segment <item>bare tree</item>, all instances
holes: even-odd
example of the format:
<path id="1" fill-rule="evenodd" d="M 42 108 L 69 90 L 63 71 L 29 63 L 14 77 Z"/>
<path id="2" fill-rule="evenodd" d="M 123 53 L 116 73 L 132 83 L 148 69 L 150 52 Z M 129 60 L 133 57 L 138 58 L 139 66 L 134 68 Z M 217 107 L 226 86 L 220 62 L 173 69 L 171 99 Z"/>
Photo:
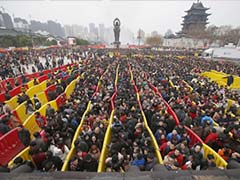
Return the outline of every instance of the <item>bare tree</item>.
<path id="1" fill-rule="evenodd" d="M 223 46 L 229 43 L 233 43 L 233 44 L 237 45 L 240 38 L 240 27 L 234 28 L 233 28 L 230 26 L 222 26 L 218 27 L 211 25 L 213 26 L 209 26 L 206 30 L 206 38 L 210 40 L 210 43 L 216 41 L 216 40 L 220 41 L 220 45 Z"/>
<path id="2" fill-rule="evenodd" d="M 163 43 L 163 38 L 159 35 L 155 35 L 157 36 L 151 36 L 146 38 L 145 43 L 146 44 L 152 46 L 161 46 Z"/>
<path id="3" fill-rule="evenodd" d="M 170 38 L 175 37 L 175 36 L 171 29 L 168 29 L 164 36 L 166 38 Z"/>

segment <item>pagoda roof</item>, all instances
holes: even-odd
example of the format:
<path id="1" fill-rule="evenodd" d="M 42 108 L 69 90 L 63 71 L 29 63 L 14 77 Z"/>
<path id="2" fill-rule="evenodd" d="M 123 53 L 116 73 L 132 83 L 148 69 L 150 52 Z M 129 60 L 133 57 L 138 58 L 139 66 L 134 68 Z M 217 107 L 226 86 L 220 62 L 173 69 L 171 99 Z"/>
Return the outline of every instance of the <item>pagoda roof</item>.
<path id="1" fill-rule="evenodd" d="M 187 12 L 195 10 L 207 10 L 211 8 L 208 8 L 204 7 L 202 3 L 200 2 L 196 2 L 198 3 L 193 3 L 190 9 L 184 12 Z"/>
<path id="2" fill-rule="evenodd" d="M 185 22 L 180 25 L 194 24 L 205 24 L 205 25 L 210 23 L 206 22 L 201 22 L 191 21 L 187 21 L 189 22 Z"/>
<path id="3" fill-rule="evenodd" d="M 190 21 L 185 21 L 181 24 L 191 24 L 192 23 L 197 24 L 201 24 L 208 23 L 206 19 L 206 21 L 198 21 L 188 20 Z"/>
<path id="4" fill-rule="evenodd" d="M 195 21 L 199 21 L 204 22 L 208 20 L 207 16 L 205 19 L 199 19 L 197 20 L 187 19 L 186 18 L 182 21 L 184 22 Z"/>
<path id="5" fill-rule="evenodd" d="M 203 16 L 209 16 L 212 14 L 208 13 L 201 13 L 195 12 L 193 13 L 193 12 L 184 16 L 181 17 L 184 18 L 189 17 L 193 15 L 194 17 L 194 15 Z"/>

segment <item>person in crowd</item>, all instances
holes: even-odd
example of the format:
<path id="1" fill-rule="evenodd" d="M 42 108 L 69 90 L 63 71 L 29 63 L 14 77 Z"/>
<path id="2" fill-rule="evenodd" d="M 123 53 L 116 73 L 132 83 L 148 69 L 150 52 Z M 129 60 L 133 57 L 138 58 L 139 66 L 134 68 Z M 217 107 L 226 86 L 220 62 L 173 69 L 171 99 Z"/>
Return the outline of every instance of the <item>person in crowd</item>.
<path id="1" fill-rule="evenodd" d="M 218 150 L 218 154 L 226 161 L 228 161 L 231 157 L 232 151 L 229 144 L 225 144 L 225 146 L 221 149 Z"/>
<path id="2" fill-rule="evenodd" d="M 239 152 L 235 152 L 233 153 L 232 153 L 231 157 L 228 162 L 227 169 L 239 169 L 240 167 L 240 153 Z"/>
<path id="3" fill-rule="evenodd" d="M 32 73 L 35 73 L 36 71 L 35 67 L 33 65 L 32 67 Z"/>
<path id="4" fill-rule="evenodd" d="M 26 112 L 24 113 L 28 114 L 32 114 L 35 110 L 34 106 L 31 100 L 32 99 L 28 99 L 25 104 L 26 110 Z"/>
<path id="5" fill-rule="evenodd" d="M 46 112 L 45 115 L 46 113 L 46 118 L 51 118 L 55 115 L 55 111 L 54 108 L 52 108 L 50 104 L 47 104 Z"/>
<path id="6" fill-rule="evenodd" d="M 34 86 L 39 84 L 36 78 L 35 77 L 33 82 Z"/>
<path id="7" fill-rule="evenodd" d="M 48 100 L 54 100 L 78 74 L 72 72 L 84 73 L 84 77 L 79 79 L 73 92 L 68 100 L 56 111 L 49 105 L 46 110 L 46 117 L 42 116 L 39 112 L 35 112 L 37 100 L 32 104 L 24 91 L 18 98 L 18 104 L 25 102 L 30 106 L 26 108 L 28 113 L 34 113 L 41 132 L 34 133 L 34 139 L 30 141 L 30 136 L 27 131 L 19 127 L 19 137 L 25 146 L 31 145 L 29 152 L 38 171 L 49 172 L 60 170 L 71 147 L 73 137 L 78 125 L 83 124 L 82 128 L 75 144 L 75 152 L 68 165 L 69 171 L 85 171 L 92 172 L 97 170 L 107 127 L 111 127 L 111 141 L 108 147 L 108 153 L 105 162 L 107 172 L 127 172 L 130 166 L 137 166 L 142 171 L 152 171 L 157 163 L 154 149 L 151 145 L 151 139 L 144 121 L 141 116 L 141 108 L 139 108 L 132 82 L 136 84 L 140 97 L 140 103 L 145 114 L 147 122 L 157 142 L 164 161 L 165 167 L 170 170 L 191 169 L 198 170 L 215 169 L 217 165 L 216 157 L 210 154 L 203 157 L 204 149 L 201 143 L 193 143 L 185 126 L 194 131 L 206 144 L 210 146 L 225 160 L 229 163 L 228 168 L 239 168 L 239 145 L 236 140 L 240 138 L 239 111 L 240 98 L 238 93 L 229 89 L 229 87 L 220 86 L 206 78 L 201 76 L 200 73 L 214 69 L 233 74 L 239 74 L 239 68 L 228 62 L 220 63 L 216 61 L 204 61 L 200 58 L 195 58 L 186 51 L 174 53 L 172 57 L 166 56 L 170 52 L 158 52 L 151 50 L 143 49 L 143 52 L 136 50 L 140 54 L 146 53 L 151 54 L 152 58 L 144 56 L 133 57 L 128 61 L 121 57 L 98 56 L 97 53 L 90 52 L 86 54 L 81 67 L 71 67 L 71 73 L 66 74 L 61 70 L 55 74 L 51 72 L 51 79 L 47 81 L 47 87 L 56 83 L 57 90 L 53 92 L 49 91 Z M 72 60 L 82 58 L 74 49 L 66 49 L 62 48 L 61 51 L 55 50 L 39 52 L 41 56 L 48 62 L 49 66 L 55 67 L 63 64 L 67 56 Z M 117 96 L 114 100 L 115 111 L 113 123 L 109 124 L 111 110 L 111 97 L 114 92 L 114 83 L 116 64 L 115 58 L 120 65 Z M 0 122 L 0 133 L 4 134 L 10 130 L 9 126 L 14 120 L 10 110 L 4 105 L 1 110 L 7 113 L 7 120 L 3 118 Z M 7 61 L 0 69 L 0 76 L 4 79 L 14 75 L 11 69 L 11 62 Z M 38 70 L 42 71 L 44 68 L 38 54 L 34 51 L 26 52 L 37 56 L 33 58 Z M 15 163 L 17 168 L 27 166 L 32 167 L 27 162 L 17 159 Z M 24 69 L 19 66 L 23 84 L 31 79 L 23 74 Z M 81 118 L 90 99 L 92 103 L 90 110 L 82 120 Z M 128 62 L 132 69 L 134 78 L 131 82 L 128 67 Z M 5 97 L 8 101 L 11 97 L 9 93 L 11 89 L 8 85 Z M 112 67 L 103 75 L 104 70 L 110 62 Z M 231 106 L 226 106 L 229 98 L 235 101 Z M 185 59 L 181 60 L 176 55 L 186 55 Z M 25 60 L 21 58 L 22 64 L 32 64 Z M 155 90 L 150 86 L 149 82 L 156 86 Z M 98 54 L 103 54 L 109 50 L 103 50 Z M 215 127 L 215 123 L 219 123 L 219 127 Z M 128 53 L 128 50 L 123 50 L 123 53 Z M 97 88 L 98 80 L 101 85 Z M 232 132 L 232 139 L 228 134 Z M 7 167 L 1 167 L 8 171 Z M 74 54 L 68 53 L 73 50 Z"/>
<path id="8" fill-rule="evenodd" d="M 30 145 L 30 139 L 31 141 L 30 137 L 30 133 L 28 129 L 24 128 L 24 126 L 20 125 L 18 127 L 18 134 L 19 138 L 23 144 L 23 145 L 27 147 L 28 146 Z"/>
<path id="9" fill-rule="evenodd" d="M 11 95 L 10 95 L 8 90 L 6 90 L 5 94 L 5 98 L 6 100 L 10 100 L 11 99 Z"/>
<path id="10" fill-rule="evenodd" d="M 35 118 L 37 123 L 39 127 L 44 127 L 46 125 L 47 121 L 46 122 L 46 117 L 43 116 L 39 113 L 41 112 L 35 112 Z"/>
<path id="11" fill-rule="evenodd" d="M 35 109 L 37 110 L 41 108 L 42 105 L 36 94 L 34 94 L 33 100 Z"/>
<path id="12" fill-rule="evenodd" d="M 11 91 L 13 88 L 11 84 L 9 83 L 11 82 L 7 82 L 6 87 L 8 91 Z"/>
<path id="13" fill-rule="evenodd" d="M 9 119 L 8 116 L 5 116 L 1 118 L 0 123 L 0 137 L 4 135 L 5 134 L 10 131 L 10 126 L 9 128 L 8 123 Z"/>
<path id="14" fill-rule="evenodd" d="M 32 162 L 30 161 L 24 161 L 23 158 L 19 157 L 18 156 L 15 160 L 14 158 L 13 164 L 14 162 L 14 166 L 11 168 L 10 172 L 13 173 L 28 173 L 33 172 L 34 168 L 34 166 Z"/>

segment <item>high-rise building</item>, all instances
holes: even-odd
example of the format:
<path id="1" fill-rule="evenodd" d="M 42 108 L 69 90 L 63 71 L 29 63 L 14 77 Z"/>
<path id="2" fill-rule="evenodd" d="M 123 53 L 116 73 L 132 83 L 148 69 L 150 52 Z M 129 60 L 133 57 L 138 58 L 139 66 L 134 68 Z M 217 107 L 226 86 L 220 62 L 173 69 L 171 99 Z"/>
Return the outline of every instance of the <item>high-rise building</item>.
<path id="1" fill-rule="evenodd" d="M 95 24 L 94 23 L 90 23 L 89 26 L 89 33 L 94 33 L 95 31 Z"/>
<path id="2" fill-rule="evenodd" d="M 0 13 L 0 28 L 4 28 L 5 26 L 4 27 L 4 22 L 3 17 L 1 11 Z"/>
<path id="3" fill-rule="evenodd" d="M 70 36 L 74 36 L 73 29 L 71 25 L 64 25 L 65 36 L 67 37 Z"/>
<path id="4" fill-rule="evenodd" d="M 111 44 L 114 40 L 113 28 L 111 27 L 107 27 L 106 29 L 105 27 L 104 34 L 104 41 L 108 43 L 109 44 Z M 120 37 L 121 39 L 121 34 Z"/>
<path id="5" fill-rule="evenodd" d="M 30 29 L 34 32 L 40 31 L 44 32 L 48 32 L 50 34 L 54 36 L 57 36 L 64 37 L 65 32 L 63 26 L 62 28 L 61 24 L 51 20 L 47 21 L 47 23 L 43 23 L 39 21 L 31 20 L 30 23 Z"/>
<path id="6" fill-rule="evenodd" d="M 51 20 L 50 20 L 48 21 L 47 22 L 48 28 L 48 32 L 53 35 L 63 37 L 64 35 L 64 30 L 61 25 L 61 24 Z"/>
<path id="7" fill-rule="evenodd" d="M 100 41 L 104 41 L 104 34 L 105 28 L 104 24 L 99 24 L 99 39 Z"/>
<path id="8" fill-rule="evenodd" d="M 48 32 L 47 24 L 45 23 L 39 22 L 41 21 L 31 20 L 30 23 L 30 28 L 33 32 L 40 31 L 47 31 Z"/>
<path id="9" fill-rule="evenodd" d="M 83 30 L 85 34 L 88 34 L 89 32 L 87 27 L 84 27 L 84 30 Z"/>
<path id="10" fill-rule="evenodd" d="M 98 28 L 94 26 L 96 25 L 94 23 L 90 23 L 89 26 L 89 38 L 90 40 L 95 42 L 99 41 L 99 37 Z"/>
<path id="11" fill-rule="evenodd" d="M 144 42 L 145 38 L 145 32 L 141 29 L 139 29 L 137 33 L 138 44 L 140 45 L 140 44 Z"/>
<path id="12" fill-rule="evenodd" d="M 1 15 L 0 20 L 0 24 L 1 22 L 0 26 L 5 28 L 8 29 L 13 29 L 14 28 L 11 16 L 7 13 L 2 13 L 0 10 L 0 17 Z"/>
<path id="13" fill-rule="evenodd" d="M 65 37 L 75 37 L 83 39 L 87 39 L 89 38 L 88 29 L 87 27 L 81 25 L 77 25 L 75 24 L 73 25 L 64 25 Z"/>
<path id="14" fill-rule="evenodd" d="M 120 40 L 122 45 L 125 44 L 131 44 L 133 43 L 133 39 L 134 33 L 129 29 L 123 26 L 121 28 Z"/>
<path id="15" fill-rule="evenodd" d="M 14 18 L 14 28 L 19 31 L 26 32 L 30 31 L 29 30 L 29 26 L 28 22 L 24 19 L 20 18 Z"/>

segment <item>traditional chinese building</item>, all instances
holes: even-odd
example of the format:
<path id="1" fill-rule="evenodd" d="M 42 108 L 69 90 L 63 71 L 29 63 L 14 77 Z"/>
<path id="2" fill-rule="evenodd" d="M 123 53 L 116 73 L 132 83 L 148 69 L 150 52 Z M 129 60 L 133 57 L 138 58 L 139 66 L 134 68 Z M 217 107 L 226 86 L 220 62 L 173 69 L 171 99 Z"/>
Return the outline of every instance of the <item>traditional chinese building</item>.
<path id="1" fill-rule="evenodd" d="M 205 31 L 206 25 L 209 23 L 207 22 L 209 14 L 205 12 L 210 9 L 205 7 L 204 7 L 202 3 L 200 1 L 196 1 L 198 2 L 192 4 L 191 8 L 188 10 L 184 12 L 188 13 L 184 16 L 183 17 L 184 19 L 182 25 L 183 26 L 181 31 L 178 34 L 181 36 L 193 37 L 194 35 L 198 35 Z"/>

